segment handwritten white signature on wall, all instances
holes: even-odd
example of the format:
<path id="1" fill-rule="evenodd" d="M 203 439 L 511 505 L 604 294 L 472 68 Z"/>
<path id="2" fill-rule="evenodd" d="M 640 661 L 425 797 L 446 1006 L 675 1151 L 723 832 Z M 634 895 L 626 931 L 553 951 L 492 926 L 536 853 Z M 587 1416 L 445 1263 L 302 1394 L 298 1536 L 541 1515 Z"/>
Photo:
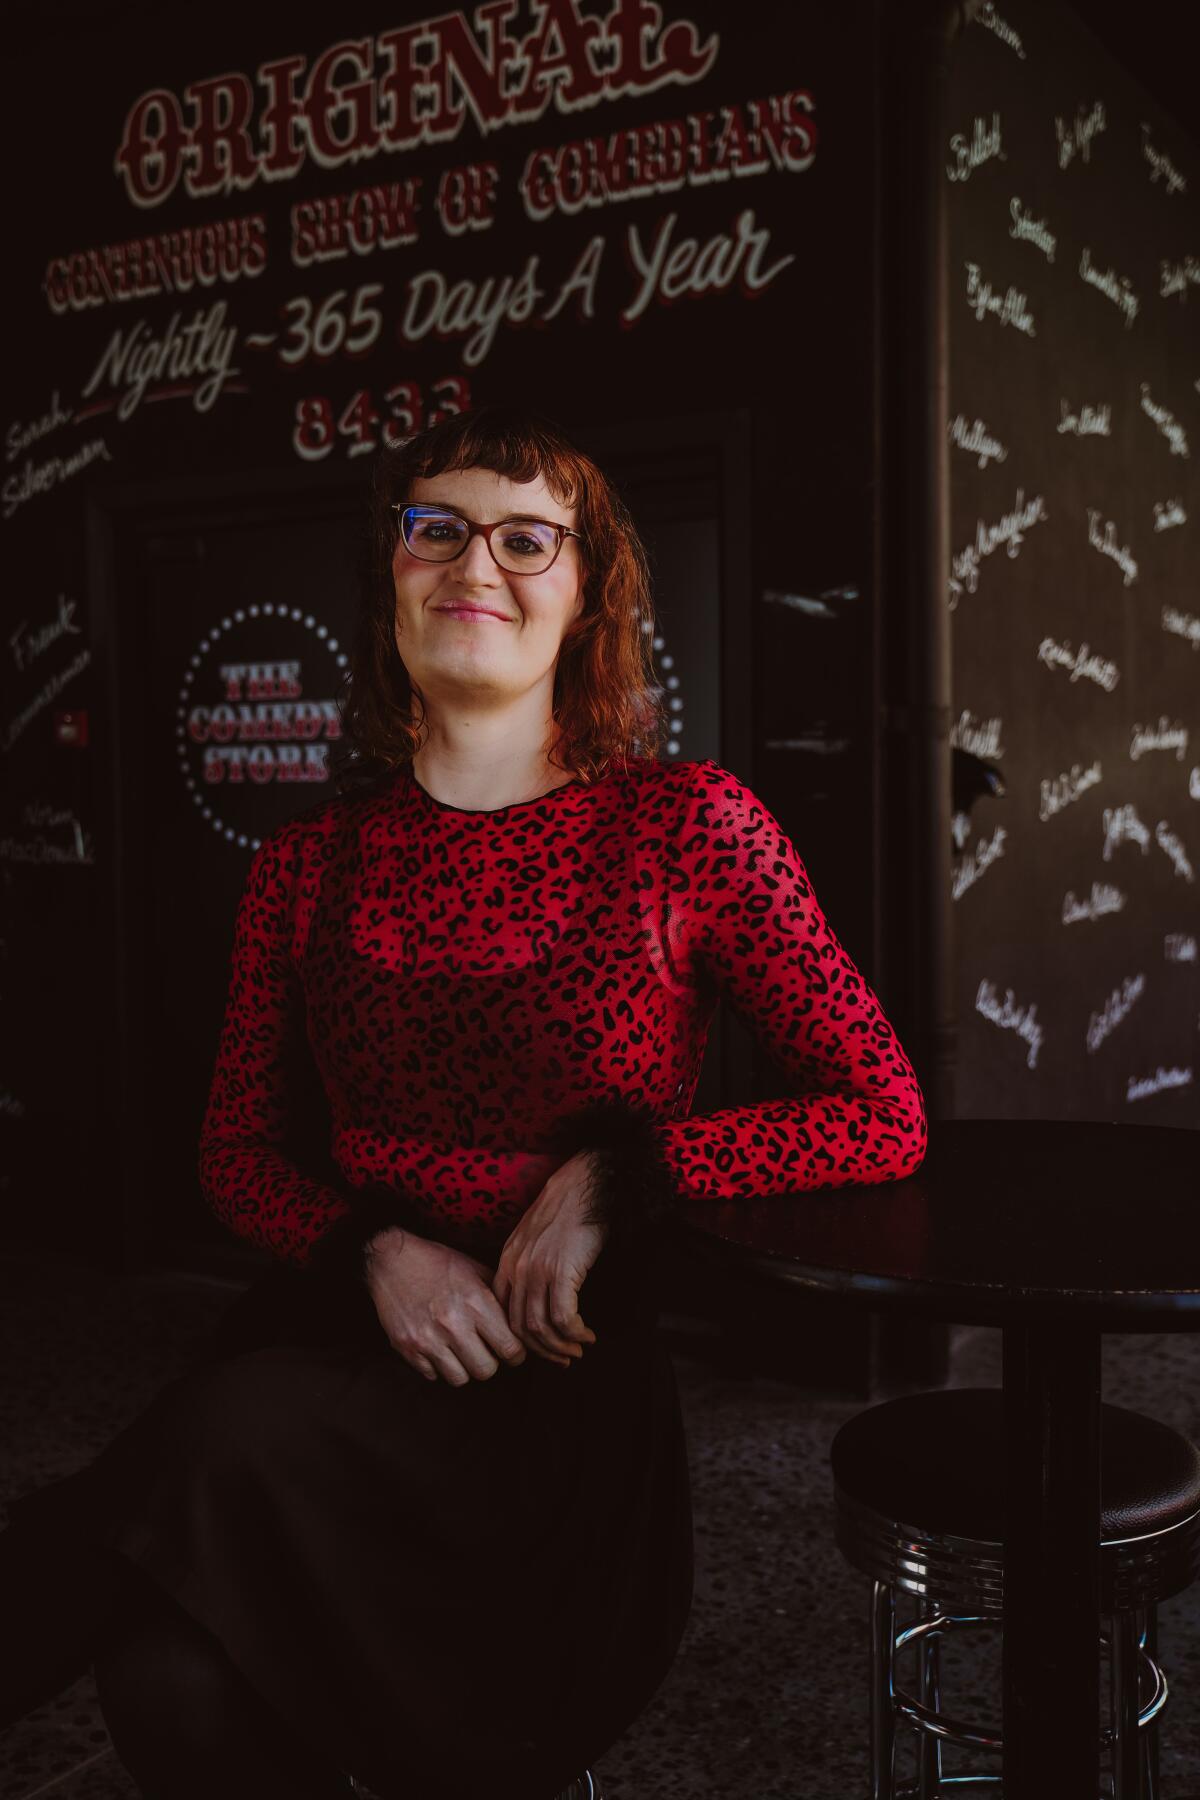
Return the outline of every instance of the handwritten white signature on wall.
<path id="1" fill-rule="evenodd" d="M 974 169 L 991 159 L 1007 160 L 1002 144 L 1002 135 L 999 113 L 993 112 L 991 126 L 987 126 L 982 118 L 975 117 L 970 138 L 960 132 L 953 134 L 949 140 L 953 159 L 946 167 L 948 179 L 960 182 L 967 181 Z"/>
<path id="2" fill-rule="evenodd" d="M 1178 761 L 1185 759 L 1189 735 L 1188 730 L 1180 721 L 1170 724 L 1165 715 L 1160 717 L 1156 726 L 1145 726 L 1136 721 L 1131 729 L 1130 758 L 1135 761 L 1148 751 L 1158 749 L 1174 749 Z"/>
<path id="3" fill-rule="evenodd" d="M 1104 860 L 1111 861 L 1112 851 L 1126 841 L 1138 843 L 1144 855 L 1149 853 L 1150 834 L 1131 802 L 1117 808 L 1105 808 L 1102 815 L 1104 838 L 1102 854 Z"/>
<path id="4" fill-rule="evenodd" d="M 46 623 L 31 628 L 28 619 L 22 619 L 10 635 L 9 644 L 17 668 L 23 671 L 64 636 L 82 634 L 83 627 L 75 620 L 76 600 L 59 592 L 54 617 Z"/>
<path id="5" fill-rule="evenodd" d="M 1138 579 L 1138 565 L 1128 545 L 1122 546 L 1118 543 L 1115 523 L 1111 520 L 1106 521 L 1102 536 L 1096 528 L 1101 514 L 1095 509 L 1088 508 L 1088 541 L 1096 549 L 1116 562 L 1123 572 L 1123 585 L 1127 587 Z"/>
<path id="6" fill-rule="evenodd" d="M 30 839 L 0 838 L 0 855 L 6 859 L 30 862 L 82 863 L 89 864 L 94 861 L 94 841 L 91 833 L 84 828 L 74 810 L 42 799 L 31 799 L 22 806 L 22 825 L 34 828 L 36 835 Z M 64 826 L 71 834 L 72 842 L 70 848 L 44 836 L 45 831 Z"/>
<path id="7" fill-rule="evenodd" d="M 94 840 L 91 832 L 79 830 L 75 841 L 68 845 L 55 842 L 40 835 L 25 839 L 7 835 L 0 837 L 0 861 L 45 865 L 87 866 L 94 864 Z"/>
<path id="8" fill-rule="evenodd" d="M 992 0 L 985 0 L 973 21 L 994 33 L 999 40 L 1013 50 L 1019 59 L 1026 60 L 1026 54 L 1019 33 L 999 15 Z"/>
<path id="9" fill-rule="evenodd" d="M 35 497 L 49 492 L 85 469 L 95 460 L 113 461 L 105 439 L 101 436 L 89 439 L 62 457 L 55 456 L 36 463 L 28 456 L 20 470 L 4 481 L 1 498 L 0 515 L 6 521 L 23 505 Z"/>
<path id="10" fill-rule="evenodd" d="M 1183 611 L 1168 603 L 1163 604 L 1160 616 L 1161 628 L 1165 631 L 1182 637 L 1191 644 L 1192 650 L 1200 650 L 1200 617 Z"/>
<path id="11" fill-rule="evenodd" d="M 1002 722 L 999 716 L 981 722 L 976 720 L 969 710 L 963 709 L 949 734 L 951 746 L 963 749 L 983 758 L 1001 758 L 1005 752 L 1000 740 Z"/>
<path id="12" fill-rule="evenodd" d="M 1026 294 L 1010 284 L 1002 297 L 982 276 L 980 266 L 968 261 L 965 265 L 968 272 L 966 296 L 967 302 L 977 321 L 981 321 L 987 313 L 996 317 L 1002 326 L 1011 326 L 1029 336 L 1036 336 L 1036 326 L 1032 313 L 1028 310 Z"/>
<path id="13" fill-rule="evenodd" d="M 1108 914 L 1123 911 L 1127 903 L 1127 896 L 1116 885 L 1093 881 L 1089 896 L 1083 900 L 1078 899 L 1072 890 L 1068 890 L 1064 897 L 1062 919 L 1064 926 L 1083 920 L 1094 921 Z"/>
<path id="14" fill-rule="evenodd" d="M 1091 1012 L 1085 1035 L 1086 1046 L 1089 1054 L 1094 1053 L 1128 1015 L 1145 990 L 1146 978 L 1142 972 L 1134 976 L 1125 978 L 1120 987 L 1112 990 L 1099 1011 Z"/>
<path id="15" fill-rule="evenodd" d="M 1143 155 L 1151 170 L 1150 179 L 1152 183 L 1159 180 L 1160 175 L 1164 177 L 1164 191 L 1168 194 L 1187 191 L 1188 185 L 1187 179 L 1175 166 L 1166 152 L 1157 150 L 1150 140 L 1151 126 L 1144 120 L 1141 126 Z"/>
<path id="16" fill-rule="evenodd" d="M 1075 413 L 1070 412 L 1066 398 L 1060 398 L 1060 420 L 1056 429 L 1060 434 L 1070 432 L 1079 436 L 1088 435 L 1111 436 L 1111 404 L 1106 404 L 1095 407 L 1085 404 Z"/>
<path id="17" fill-rule="evenodd" d="M 1007 988 L 1003 1002 L 999 1001 L 993 984 L 985 978 L 980 981 L 976 998 L 976 1009 L 1000 1028 L 1013 1030 L 1028 1046 L 1027 1067 L 1035 1068 L 1044 1037 L 1043 1027 L 1036 1021 L 1036 1002 L 1023 1007 L 1017 1005 L 1013 989 Z"/>
<path id="18" fill-rule="evenodd" d="M 90 646 L 84 645 L 79 648 L 70 662 L 49 677 L 20 711 L 4 727 L 1 747 L 7 750 L 35 718 L 61 691 L 70 681 L 87 667 L 91 660 Z"/>
<path id="19" fill-rule="evenodd" d="M 1160 297 L 1165 298 L 1178 294 L 1184 303 L 1187 298 L 1188 285 L 1200 285 L 1200 260 L 1188 253 L 1181 263 L 1173 264 L 1164 258 L 1160 260 Z"/>
<path id="20" fill-rule="evenodd" d="M 1044 498 L 1040 493 L 1026 503 L 1023 488 L 1018 488 L 1013 510 L 1003 515 L 994 525 L 986 525 L 983 520 L 977 520 L 974 542 L 953 556 L 950 586 L 950 610 L 955 609 L 958 595 L 964 590 L 973 594 L 978 588 L 980 562 L 1002 544 L 1006 546 L 1009 558 L 1016 558 L 1028 527 L 1047 519 Z"/>
<path id="21" fill-rule="evenodd" d="M 1141 386 L 1141 406 L 1143 411 L 1156 422 L 1162 435 L 1168 439 L 1172 454 L 1179 454 L 1186 458 L 1190 456 L 1185 429 L 1166 406 L 1154 402 L 1150 395 L 1149 383 L 1142 381 Z"/>
<path id="22" fill-rule="evenodd" d="M 952 898 L 955 902 L 978 881 L 990 865 L 1003 855 L 1007 831 L 1003 825 L 997 825 L 990 838 L 981 838 L 973 851 L 967 852 L 952 872 Z"/>
<path id="23" fill-rule="evenodd" d="M 1127 1102 L 1135 1101 L 1164 1089 L 1186 1086 L 1192 1083 L 1193 1071 L 1190 1066 L 1182 1067 L 1173 1065 L 1165 1069 L 1159 1064 L 1154 1075 L 1139 1079 L 1130 1077 L 1125 1096 Z"/>
<path id="24" fill-rule="evenodd" d="M 1086 245 L 1082 251 L 1079 269 L 1081 278 L 1101 292 L 1115 304 L 1124 315 L 1126 329 L 1131 326 L 1138 313 L 1140 303 L 1128 276 L 1117 276 L 1112 268 L 1100 273 L 1091 263 L 1090 248 Z"/>
<path id="25" fill-rule="evenodd" d="M 1078 154 L 1084 163 L 1090 162 L 1091 144 L 1094 137 L 1108 128 L 1103 101 L 1097 101 L 1086 114 L 1081 105 L 1077 110 L 1074 120 L 1067 125 L 1060 115 L 1055 117 L 1055 128 L 1058 147 L 1058 167 L 1065 170 Z"/>
<path id="26" fill-rule="evenodd" d="M 57 388 L 52 391 L 51 402 L 46 412 L 36 419 L 24 425 L 14 420 L 7 428 L 5 442 L 5 460 L 11 462 L 40 438 L 72 422 L 72 415 L 69 409 L 62 408 Z"/>
<path id="27" fill-rule="evenodd" d="M 1195 882 L 1195 871 L 1182 842 L 1170 828 L 1166 820 L 1159 820 L 1154 831 L 1156 841 L 1172 863 L 1175 873 L 1190 883 Z"/>
<path id="28" fill-rule="evenodd" d="M 1048 262 L 1054 263 L 1057 239 L 1042 220 L 1033 218 L 1024 212 L 1021 199 L 1014 195 L 1010 201 L 1010 212 L 1013 222 L 1009 235 L 1016 240 L 1029 241 L 1044 252 Z"/>
<path id="29" fill-rule="evenodd" d="M 983 422 L 976 418 L 972 425 L 968 426 L 964 415 L 960 413 L 948 424 L 947 431 L 950 441 L 966 452 L 977 456 L 979 468 L 985 468 L 991 460 L 1002 462 L 1008 459 L 1008 451 L 997 438 L 989 434 Z"/>
<path id="30" fill-rule="evenodd" d="M 1039 819 L 1044 823 L 1075 801 L 1102 778 L 1101 760 L 1097 759 L 1085 769 L 1076 763 L 1072 765 L 1070 770 L 1049 779 L 1042 779 L 1040 786 Z"/>
<path id="31" fill-rule="evenodd" d="M 1071 683 L 1083 678 L 1089 679 L 1111 693 L 1121 677 L 1115 663 L 1092 653 L 1086 642 L 1073 652 L 1068 641 L 1059 642 L 1047 636 L 1039 644 L 1036 658 L 1050 668 L 1065 668 L 1070 670 Z"/>

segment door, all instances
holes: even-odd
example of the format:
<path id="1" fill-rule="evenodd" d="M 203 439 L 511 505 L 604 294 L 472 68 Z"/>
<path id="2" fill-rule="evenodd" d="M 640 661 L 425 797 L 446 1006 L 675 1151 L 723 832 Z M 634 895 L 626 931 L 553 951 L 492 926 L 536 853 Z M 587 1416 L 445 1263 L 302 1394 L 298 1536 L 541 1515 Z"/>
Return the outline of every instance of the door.
<path id="1" fill-rule="evenodd" d="M 339 706 L 358 606 L 364 508 L 360 501 L 310 499 L 279 507 L 248 504 L 236 513 L 134 522 L 134 566 L 125 590 L 133 617 L 123 620 L 120 689 L 124 718 L 127 812 L 124 924 L 132 939 L 128 961 L 140 1026 L 130 1036 L 138 1066 L 130 1091 L 142 1097 L 131 1125 L 130 1227 L 140 1253 L 169 1263 L 222 1262 L 231 1248 L 244 1260 L 238 1241 L 211 1215 L 197 1183 L 198 1140 L 227 994 L 236 910 L 254 849 L 279 823 L 335 793 L 327 758 L 339 735 Z M 299 1127 L 314 1130 L 310 1093 L 297 1109 Z"/>

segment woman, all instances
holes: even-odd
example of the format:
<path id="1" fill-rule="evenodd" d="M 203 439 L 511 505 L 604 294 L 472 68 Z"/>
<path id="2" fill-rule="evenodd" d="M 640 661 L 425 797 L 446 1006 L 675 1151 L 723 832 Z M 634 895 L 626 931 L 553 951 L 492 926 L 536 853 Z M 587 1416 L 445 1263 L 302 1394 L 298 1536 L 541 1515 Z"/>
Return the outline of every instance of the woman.
<path id="1" fill-rule="evenodd" d="M 237 918 L 230 989 L 200 1146 L 200 1181 L 218 1217 L 275 1258 L 182 1377 L 81 1474 L 19 1501 L 0 1545 L 0 1573 L 28 1614 L 69 1547 L 69 1627 L 9 1671 L 10 1712 L 91 1653 L 116 1751 L 149 1795 L 337 1796 L 354 1776 L 385 1797 L 543 1799 L 596 1792 L 586 1767 L 634 1721 L 669 1670 L 689 1613 L 692 1573 L 688 1471 L 671 1361 L 655 1334 L 657 1269 L 665 1222 L 689 1198 L 740 1198 L 906 1176 L 925 1154 L 925 1113 L 917 1079 L 878 1003 L 826 923 L 792 843 L 747 786 L 713 762 L 661 763 L 665 726 L 648 651 L 652 617 L 645 558 L 632 523 L 602 472 L 540 416 L 491 407 L 446 419 L 380 458 L 375 488 L 378 564 L 352 669 L 338 792 L 275 830 L 255 853 Z M 791 1080 L 788 1097 L 688 1118 L 710 1018 L 725 993 Z M 330 1162 L 294 1155 L 297 1049 L 313 1059 L 328 1106 Z"/>

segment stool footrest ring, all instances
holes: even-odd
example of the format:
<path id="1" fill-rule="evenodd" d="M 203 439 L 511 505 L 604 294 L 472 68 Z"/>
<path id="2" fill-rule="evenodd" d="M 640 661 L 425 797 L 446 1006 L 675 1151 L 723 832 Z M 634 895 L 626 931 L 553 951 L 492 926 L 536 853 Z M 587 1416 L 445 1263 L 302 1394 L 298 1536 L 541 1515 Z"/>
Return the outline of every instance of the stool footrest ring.
<path id="1" fill-rule="evenodd" d="M 893 1704 L 897 1715 L 919 1732 L 963 1746 L 997 1753 L 1003 1750 L 1002 1733 L 994 1727 L 966 1723 L 929 1708 L 907 1690 L 895 1684 L 893 1688 Z M 912 1623 L 894 1636 L 895 1653 L 928 1637 L 947 1634 L 959 1628 L 984 1625 L 994 1629 L 997 1622 L 972 1615 L 938 1614 Z M 1164 1672 L 1145 1645 L 1138 1643 L 1137 1654 L 1153 1680 L 1153 1692 L 1145 1704 L 1139 1707 L 1138 1726 L 1145 1729 L 1161 1712 L 1167 1701 L 1168 1687 Z M 1101 1729 L 1099 1743 L 1102 1751 L 1112 1747 L 1115 1735 L 1112 1726 Z M 1111 1650 L 1111 1633 L 1101 1630 L 1102 1644 Z M 963 1778 L 991 1781 L 993 1776 Z"/>
<path id="2" fill-rule="evenodd" d="M 896 1713 L 915 1728 L 934 1737 L 967 1747 L 997 1752 L 1002 1751 L 1002 1736 L 993 1728 L 967 1724 L 951 1718 L 943 1712 L 934 1712 L 898 1685 L 894 1690 L 894 1701 Z"/>

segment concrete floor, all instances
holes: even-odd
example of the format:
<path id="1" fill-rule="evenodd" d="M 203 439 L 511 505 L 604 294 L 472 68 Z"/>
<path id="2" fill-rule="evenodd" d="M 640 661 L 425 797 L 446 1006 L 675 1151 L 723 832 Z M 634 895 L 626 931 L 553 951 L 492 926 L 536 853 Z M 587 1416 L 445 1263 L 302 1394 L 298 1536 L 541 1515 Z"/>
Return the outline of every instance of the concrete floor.
<path id="1" fill-rule="evenodd" d="M 786 1383 L 725 1377 L 698 1362 L 676 1358 L 688 1429 L 695 1504 L 696 1590 L 691 1619 L 672 1672 L 634 1728 L 605 1754 L 597 1768 L 608 1800 L 846 1800 L 867 1795 L 868 1581 L 844 1564 L 834 1545 L 828 1454 L 833 1435 L 862 1403 L 810 1398 Z M 182 1368 L 186 1349 L 231 1302 L 232 1289 L 198 1279 L 163 1275 L 118 1279 L 22 1252 L 0 1262 L 0 1419 L 6 1451 L 0 1470 L 0 1502 L 84 1465 Z M 137 1790 L 111 1749 L 90 1674 L 0 1736 L 0 1793 L 4 1800 L 137 1800 Z M 1200 1336 L 1164 1334 L 1104 1338 L 1104 1399 L 1149 1413 L 1200 1440 Z M 1161 1732 L 1161 1800 L 1200 1800 L 1200 1587 L 1199 1583 L 1160 1607 L 1160 1655 L 1172 1689 Z M 999 1718 L 999 1638 L 973 1633 L 944 1651 L 944 1705 L 960 1717 Z M 952 1386 L 1000 1384 L 1000 1333 L 960 1327 L 954 1335 Z M 946 1755 L 947 1774 L 969 1767 L 965 1758 Z M 899 1772 L 916 1766 L 906 1748 Z"/>

